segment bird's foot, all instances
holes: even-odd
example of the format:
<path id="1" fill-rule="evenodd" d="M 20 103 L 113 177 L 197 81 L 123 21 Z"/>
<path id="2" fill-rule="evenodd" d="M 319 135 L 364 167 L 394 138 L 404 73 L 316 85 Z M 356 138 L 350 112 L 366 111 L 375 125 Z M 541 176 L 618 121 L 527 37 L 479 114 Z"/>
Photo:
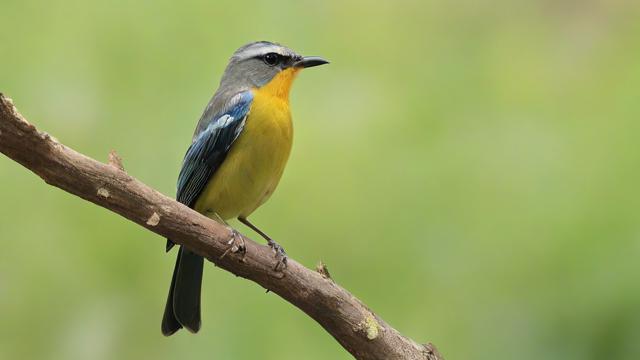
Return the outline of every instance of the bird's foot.
<path id="1" fill-rule="evenodd" d="M 274 268 L 275 271 L 282 270 L 286 269 L 287 265 L 287 262 L 288 258 L 284 248 L 274 241 L 270 239 L 268 239 L 268 246 L 274 251 L 277 262 Z"/>
<path id="2" fill-rule="evenodd" d="M 230 236 L 230 240 L 226 241 L 229 247 L 220 257 L 220 259 L 224 258 L 228 253 L 242 253 L 242 257 L 240 261 L 244 262 L 246 254 L 246 245 L 243 236 L 236 230 L 230 227 L 229 228 L 230 232 L 231 232 Z"/>

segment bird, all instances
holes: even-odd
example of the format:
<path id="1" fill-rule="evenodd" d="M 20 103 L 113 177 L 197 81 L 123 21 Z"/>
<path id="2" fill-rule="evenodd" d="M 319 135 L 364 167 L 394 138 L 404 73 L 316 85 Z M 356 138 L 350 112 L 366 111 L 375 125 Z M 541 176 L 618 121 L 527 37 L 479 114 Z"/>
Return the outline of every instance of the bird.
<path id="1" fill-rule="evenodd" d="M 204 110 L 194 132 L 191 144 L 185 154 L 177 181 L 177 201 L 212 219 L 227 225 L 226 220 L 237 219 L 264 238 L 275 253 L 278 263 L 286 266 L 287 254 L 281 246 L 248 220 L 249 215 L 268 200 L 276 188 L 285 168 L 292 145 L 293 130 L 289 101 L 290 89 L 297 74 L 303 69 L 328 64 L 324 58 L 316 56 L 302 56 L 290 49 L 277 43 L 266 41 L 257 41 L 242 46 L 233 53 L 221 78 L 219 86 Z M 182 328 L 196 334 L 201 328 L 201 289 L 203 269 L 203 258 L 185 247 L 180 245 L 161 325 L 162 335 L 169 336 Z M 166 252 L 170 251 L 175 244 L 167 238 Z M 238 234 L 232 229 L 232 235 Z"/>

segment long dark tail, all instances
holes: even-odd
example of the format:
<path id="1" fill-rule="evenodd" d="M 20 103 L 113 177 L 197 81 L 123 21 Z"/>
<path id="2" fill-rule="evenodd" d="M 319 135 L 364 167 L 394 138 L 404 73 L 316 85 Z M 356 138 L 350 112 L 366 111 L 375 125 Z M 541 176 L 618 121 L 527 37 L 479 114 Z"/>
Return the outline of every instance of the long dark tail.
<path id="1" fill-rule="evenodd" d="M 170 336 L 178 330 L 183 327 L 194 333 L 199 331 L 201 324 L 201 308 L 200 304 L 202 276 L 203 272 L 203 258 L 193 253 L 181 246 L 177 258 L 170 287 L 161 327 L 162 333 L 166 336 Z"/>

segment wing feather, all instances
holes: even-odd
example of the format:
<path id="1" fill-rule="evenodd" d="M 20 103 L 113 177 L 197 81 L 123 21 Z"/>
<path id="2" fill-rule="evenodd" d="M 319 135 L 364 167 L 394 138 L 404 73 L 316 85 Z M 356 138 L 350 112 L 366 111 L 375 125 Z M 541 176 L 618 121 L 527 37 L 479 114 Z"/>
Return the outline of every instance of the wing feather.
<path id="1" fill-rule="evenodd" d="M 222 111 L 212 116 L 208 116 L 211 107 L 209 106 L 203 115 L 203 120 L 209 123 L 195 137 L 184 158 L 177 185 L 177 200 L 190 207 L 194 206 L 197 200 L 209 181 L 226 157 L 231 147 L 242 131 L 247 117 L 253 96 L 249 90 L 233 96 Z"/>

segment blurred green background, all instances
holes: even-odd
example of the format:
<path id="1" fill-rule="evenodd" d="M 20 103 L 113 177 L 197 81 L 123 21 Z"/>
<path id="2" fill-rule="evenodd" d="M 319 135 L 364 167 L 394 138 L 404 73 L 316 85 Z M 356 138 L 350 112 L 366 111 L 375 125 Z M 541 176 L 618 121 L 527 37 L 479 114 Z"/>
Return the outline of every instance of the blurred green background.
<path id="1" fill-rule="evenodd" d="M 54 1 L 0 0 L 0 90 L 10 96 L 28 119 L 72 148 L 104 162 L 110 149 L 118 150 L 129 173 L 166 194 L 173 195 L 179 166 L 198 117 L 214 91 L 229 55 L 242 44 L 259 39 L 278 41 L 304 54 L 326 56 L 333 64 L 301 73 L 291 94 L 296 136 L 290 164 L 275 196 L 252 217 L 279 241 L 293 258 L 312 268 L 319 259 L 327 263 L 334 278 L 404 334 L 422 342 L 433 341 L 448 359 L 640 359 L 640 120 L 640 4 L 636 1 L 305 1 Z M 0 155 L 0 359 L 349 359 L 350 355 L 306 315 L 256 285 L 207 265 L 203 289 L 203 329 L 196 337 L 184 332 L 164 339 L 159 328 L 175 257 L 164 253 L 165 240 L 120 217 L 49 186 L 17 164 Z"/>

